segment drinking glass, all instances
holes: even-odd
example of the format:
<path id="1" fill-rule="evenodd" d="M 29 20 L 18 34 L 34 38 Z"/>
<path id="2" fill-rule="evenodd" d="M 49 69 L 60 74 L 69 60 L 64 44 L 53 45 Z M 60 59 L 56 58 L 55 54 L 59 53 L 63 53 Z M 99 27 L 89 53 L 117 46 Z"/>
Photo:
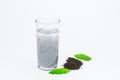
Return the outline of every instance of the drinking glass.
<path id="1" fill-rule="evenodd" d="M 58 59 L 58 51 L 59 35 L 59 27 L 60 19 L 56 18 L 38 18 L 35 20 L 36 24 L 37 42 L 37 52 L 38 68 L 39 68 L 43 70 L 49 70 L 53 69 L 57 67 Z"/>

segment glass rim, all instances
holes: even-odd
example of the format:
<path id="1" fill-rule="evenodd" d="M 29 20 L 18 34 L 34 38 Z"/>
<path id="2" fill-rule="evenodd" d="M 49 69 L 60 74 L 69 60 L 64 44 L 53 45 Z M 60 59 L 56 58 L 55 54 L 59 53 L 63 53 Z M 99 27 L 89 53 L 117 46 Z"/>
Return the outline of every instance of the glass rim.
<path id="1" fill-rule="evenodd" d="M 61 22 L 62 21 L 58 18 L 51 18 L 41 17 L 43 18 L 39 17 L 41 18 L 36 18 L 35 21 L 35 23 L 40 24 L 48 25 L 57 24 Z"/>

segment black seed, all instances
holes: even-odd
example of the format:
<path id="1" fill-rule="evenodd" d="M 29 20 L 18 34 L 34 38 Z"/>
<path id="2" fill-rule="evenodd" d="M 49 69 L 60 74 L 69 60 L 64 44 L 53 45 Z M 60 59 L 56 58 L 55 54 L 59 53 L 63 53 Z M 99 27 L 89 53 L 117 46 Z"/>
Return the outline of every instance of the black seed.
<path id="1" fill-rule="evenodd" d="M 64 68 L 70 69 L 71 70 L 75 70 L 79 69 L 82 65 L 83 63 L 81 61 L 71 57 L 69 57 L 67 61 L 66 59 L 67 62 L 64 64 Z"/>

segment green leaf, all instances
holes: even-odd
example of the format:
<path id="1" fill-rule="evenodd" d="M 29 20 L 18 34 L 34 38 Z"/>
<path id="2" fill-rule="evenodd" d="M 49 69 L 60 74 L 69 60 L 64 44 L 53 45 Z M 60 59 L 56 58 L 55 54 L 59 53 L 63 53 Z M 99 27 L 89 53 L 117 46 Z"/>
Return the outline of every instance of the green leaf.
<path id="1" fill-rule="evenodd" d="M 49 72 L 49 74 L 65 74 L 69 72 L 70 72 L 70 70 L 65 68 L 57 68 L 59 69 L 54 69 Z"/>
<path id="2" fill-rule="evenodd" d="M 91 61 L 89 60 L 93 59 L 85 54 L 75 54 L 74 56 L 79 59 L 87 61 Z"/>

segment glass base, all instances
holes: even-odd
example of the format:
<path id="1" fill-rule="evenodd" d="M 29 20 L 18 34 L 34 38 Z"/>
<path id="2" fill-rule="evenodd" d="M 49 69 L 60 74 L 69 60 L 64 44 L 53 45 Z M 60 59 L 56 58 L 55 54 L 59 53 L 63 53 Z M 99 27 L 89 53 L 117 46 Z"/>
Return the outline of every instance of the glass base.
<path id="1" fill-rule="evenodd" d="M 46 68 L 38 65 L 38 68 L 42 70 L 47 71 L 51 70 L 57 67 L 57 65 L 54 66 L 50 68 Z"/>

